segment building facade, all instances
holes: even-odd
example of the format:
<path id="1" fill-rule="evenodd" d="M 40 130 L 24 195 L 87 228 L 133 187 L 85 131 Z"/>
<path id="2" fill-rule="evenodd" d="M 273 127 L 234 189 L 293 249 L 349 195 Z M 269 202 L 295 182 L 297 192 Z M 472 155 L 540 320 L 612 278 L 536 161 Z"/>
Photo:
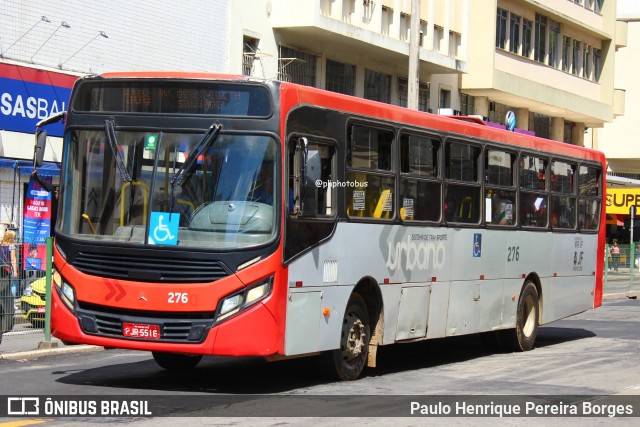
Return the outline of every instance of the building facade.
<path id="1" fill-rule="evenodd" d="M 443 114 L 479 115 L 495 126 L 504 125 L 506 111 L 515 111 L 518 130 L 573 144 L 605 148 L 603 136 L 593 132 L 624 112 L 624 91 L 616 91 L 616 48 L 626 44 L 625 24 L 616 21 L 616 0 L 420 0 L 420 16 L 412 18 L 412 0 L 196 0 L 185 3 L 162 1 L 88 3 L 77 0 L 0 0 L 0 62 L 69 75 L 125 70 L 168 70 L 201 71 L 250 75 L 254 77 L 285 80 L 388 103 L 408 105 L 408 70 L 412 20 L 418 20 L 419 83 L 418 100 L 419 110 Z M 5 119 L 1 125 L 0 155 L 6 159 L 30 159 L 33 152 L 33 132 L 7 128 Z M 23 193 L 15 194 L 15 170 L 0 167 L 0 223 L 20 216 Z M 48 161 L 60 159 L 61 141 L 52 136 Z"/>

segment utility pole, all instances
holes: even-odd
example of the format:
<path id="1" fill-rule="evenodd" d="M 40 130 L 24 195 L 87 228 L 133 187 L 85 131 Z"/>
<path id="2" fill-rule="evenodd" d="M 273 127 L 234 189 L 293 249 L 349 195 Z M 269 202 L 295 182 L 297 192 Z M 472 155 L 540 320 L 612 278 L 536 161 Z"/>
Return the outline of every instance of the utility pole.
<path id="1" fill-rule="evenodd" d="M 408 100 L 407 105 L 408 109 L 419 110 L 419 65 L 420 31 L 420 0 L 412 0 L 410 28 L 409 59 L 408 82 Z"/>

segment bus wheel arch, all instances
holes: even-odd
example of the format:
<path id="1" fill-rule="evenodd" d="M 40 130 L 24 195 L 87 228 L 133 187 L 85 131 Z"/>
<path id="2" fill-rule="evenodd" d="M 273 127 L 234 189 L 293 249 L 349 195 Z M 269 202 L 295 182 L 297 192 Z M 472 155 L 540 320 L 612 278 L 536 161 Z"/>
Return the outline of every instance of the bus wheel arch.
<path id="1" fill-rule="evenodd" d="M 360 280 L 350 295 L 345 309 L 340 334 L 340 348 L 326 352 L 323 356 L 326 374 L 335 380 L 350 381 L 358 379 L 366 366 L 371 366 L 371 354 L 374 354 L 373 363 L 375 367 L 375 349 L 382 339 L 381 302 L 381 294 L 375 281 L 369 277 Z"/>
<path id="2" fill-rule="evenodd" d="M 517 301 L 516 316 L 516 323 L 514 328 L 501 331 L 500 341 L 504 347 L 513 351 L 528 351 L 533 349 L 541 321 L 542 302 L 540 281 L 537 275 L 531 273 L 525 280 L 522 287 Z"/>
<path id="3" fill-rule="evenodd" d="M 370 276 L 361 279 L 352 292 L 360 294 L 364 298 L 369 316 L 369 323 L 372 327 L 369 343 L 369 347 L 367 363 L 367 367 L 376 367 L 377 347 L 383 343 L 384 320 L 383 309 L 383 301 L 382 296 L 378 282 Z"/>

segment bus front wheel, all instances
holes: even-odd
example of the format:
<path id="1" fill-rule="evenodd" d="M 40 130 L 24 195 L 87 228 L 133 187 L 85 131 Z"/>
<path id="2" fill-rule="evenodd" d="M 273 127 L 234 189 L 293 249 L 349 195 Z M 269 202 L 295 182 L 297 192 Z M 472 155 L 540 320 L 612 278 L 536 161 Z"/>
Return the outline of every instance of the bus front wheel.
<path id="1" fill-rule="evenodd" d="M 349 299 L 342 323 L 340 342 L 340 348 L 329 352 L 324 355 L 328 373 L 332 378 L 344 381 L 349 381 L 356 380 L 361 374 L 367 362 L 369 343 L 371 338 L 370 331 L 370 323 L 367 308 L 364 299 L 358 294 L 354 292 Z"/>
<path id="2" fill-rule="evenodd" d="M 539 296 L 536 288 L 533 282 L 527 281 L 523 287 L 518 302 L 516 317 L 516 328 L 504 331 L 503 332 L 502 342 L 513 351 L 530 351 L 534 346 L 538 330 L 539 320 Z"/>
<path id="3" fill-rule="evenodd" d="M 153 358 L 159 366 L 167 370 L 174 371 L 184 371 L 192 369 L 199 363 L 202 358 L 202 355 L 191 355 L 174 353 L 152 352 Z"/>

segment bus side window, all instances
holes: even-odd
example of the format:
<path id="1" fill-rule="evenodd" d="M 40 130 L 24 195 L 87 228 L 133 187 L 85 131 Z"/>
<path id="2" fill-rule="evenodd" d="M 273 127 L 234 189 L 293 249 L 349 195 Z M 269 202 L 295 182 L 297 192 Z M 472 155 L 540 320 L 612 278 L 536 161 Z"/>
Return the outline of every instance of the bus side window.
<path id="1" fill-rule="evenodd" d="M 331 145 L 321 143 L 309 140 L 304 151 L 297 151 L 293 148 L 289 161 L 289 167 L 290 175 L 285 193 L 285 203 L 290 214 L 305 217 L 319 217 L 334 216 L 336 209 L 336 189 L 334 185 L 335 175 L 335 148 Z M 304 170 L 304 175 L 298 176 L 301 172 L 295 170 L 295 156 L 300 156 L 299 163 Z M 302 179 L 299 190 L 295 190 L 294 181 L 298 179 Z M 296 200 L 300 203 L 300 212 L 295 212 L 294 208 Z M 293 139 L 293 146 L 295 146 L 297 139 Z"/>

